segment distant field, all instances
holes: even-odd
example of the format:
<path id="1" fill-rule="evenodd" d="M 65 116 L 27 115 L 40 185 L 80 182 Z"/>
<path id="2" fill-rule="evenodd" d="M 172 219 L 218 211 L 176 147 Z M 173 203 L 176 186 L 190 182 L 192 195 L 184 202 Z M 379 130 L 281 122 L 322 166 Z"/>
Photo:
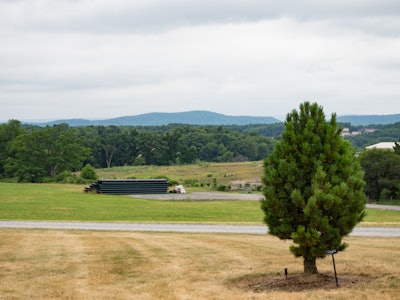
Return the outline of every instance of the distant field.
<path id="1" fill-rule="evenodd" d="M 204 163 L 187 165 L 167 166 L 133 166 L 115 167 L 107 169 L 96 169 L 100 178 L 109 179 L 125 179 L 130 177 L 141 178 L 150 178 L 160 176 L 166 176 L 170 179 L 178 182 L 181 184 L 185 184 L 185 182 L 191 182 L 196 181 L 205 187 L 215 181 L 219 184 L 228 184 L 232 181 L 240 180 L 245 181 L 253 181 L 260 180 L 263 174 L 263 161 L 258 161 L 256 162 L 219 163 Z"/>
<path id="2" fill-rule="evenodd" d="M 15 220 L 57 220 L 102 221 L 147 222 L 182 222 L 205 223 L 237 223 L 262 224 L 263 215 L 258 201 L 163 201 L 138 199 L 127 196 L 88 194 L 83 192 L 83 186 L 62 184 L 32 184 L 0 183 L 0 219 Z M 400 212 L 396 211 L 379 210 L 367 209 L 367 215 L 364 225 L 369 226 L 400 226 Z"/>

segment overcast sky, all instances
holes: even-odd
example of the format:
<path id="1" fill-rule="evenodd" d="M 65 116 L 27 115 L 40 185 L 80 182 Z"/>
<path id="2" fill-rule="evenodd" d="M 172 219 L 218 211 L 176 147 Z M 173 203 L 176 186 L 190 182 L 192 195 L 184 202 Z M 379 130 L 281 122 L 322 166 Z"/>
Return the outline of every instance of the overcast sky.
<path id="1" fill-rule="evenodd" d="M 207 110 L 228 115 L 241 115 L 282 117 L 306 100 L 322 105 L 327 116 L 334 112 L 339 115 L 360 114 L 400 114 L 400 0 L 282 0 L 278 1 L 262 0 L 9 0 L 0 0 L 0 120 L 48 120 L 72 118 L 100 119 L 154 112 L 178 112 L 194 110 Z"/>

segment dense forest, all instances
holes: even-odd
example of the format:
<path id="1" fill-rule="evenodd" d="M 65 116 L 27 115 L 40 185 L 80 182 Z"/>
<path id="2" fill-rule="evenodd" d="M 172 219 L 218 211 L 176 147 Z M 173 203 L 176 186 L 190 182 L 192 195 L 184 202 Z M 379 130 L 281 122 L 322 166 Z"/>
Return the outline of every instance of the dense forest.
<path id="1" fill-rule="evenodd" d="M 52 178 L 56 178 L 62 172 L 79 170 L 84 166 L 88 164 L 96 168 L 108 168 L 113 166 L 136 165 L 158 165 L 189 164 L 198 161 L 222 162 L 262 160 L 272 152 L 274 145 L 274 138 L 251 131 L 248 127 L 224 126 L 204 126 L 173 124 L 166 126 L 141 127 L 103 126 L 70 127 L 66 124 L 42 127 L 32 126 L 23 126 L 18 120 L 12 120 L 7 123 L 0 125 L 0 177 L 16 178 L 20 181 L 36 182 L 47 181 Z"/>

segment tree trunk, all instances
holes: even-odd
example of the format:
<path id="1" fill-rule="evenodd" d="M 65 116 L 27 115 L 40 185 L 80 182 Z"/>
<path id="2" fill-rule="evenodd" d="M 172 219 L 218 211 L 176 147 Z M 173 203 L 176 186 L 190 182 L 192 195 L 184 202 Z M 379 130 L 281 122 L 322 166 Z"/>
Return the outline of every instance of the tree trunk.
<path id="1" fill-rule="evenodd" d="M 304 273 L 307 274 L 317 274 L 318 272 L 316 264 L 316 259 L 315 257 L 307 258 L 305 256 L 304 261 Z"/>
<path id="2" fill-rule="evenodd" d="M 55 177 L 57 173 L 57 169 L 58 169 L 57 165 L 53 166 L 51 166 L 50 169 L 50 177 Z"/>

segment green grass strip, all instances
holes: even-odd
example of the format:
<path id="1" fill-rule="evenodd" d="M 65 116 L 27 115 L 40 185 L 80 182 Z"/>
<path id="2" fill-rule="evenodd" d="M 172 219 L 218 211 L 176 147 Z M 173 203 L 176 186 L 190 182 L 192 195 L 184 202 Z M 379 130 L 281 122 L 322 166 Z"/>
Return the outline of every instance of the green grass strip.
<path id="1" fill-rule="evenodd" d="M 161 201 L 132 198 L 128 196 L 89 194 L 83 192 L 83 186 L 51 184 L 24 184 L 0 183 L 0 219 L 33 220 L 65 220 L 88 221 L 119 221 L 142 222 L 202 222 L 211 223 L 215 222 L 232 223 L 262 223 L 263 214 L 257 201 Z"/>
<path id="2" fill-rule="evenodd" d="M 262 224 L 263 214 L 258 201 L 168 201 L 139 199 L 126 196 L 90 194 L 83 192 L 83 186 L 77 185 L 47 184 L 32 184 L 0 183 L 0 219 L 5 220 L 59 220 L 82 221 L 98 221 L 109 222 L 113 221 L 130 222 L 182 222 L 205 223 L 239 223 Z M 383 210 L 367 209 L 367 216 L 364 222 L 400 224 L 400 212 Z"/>

